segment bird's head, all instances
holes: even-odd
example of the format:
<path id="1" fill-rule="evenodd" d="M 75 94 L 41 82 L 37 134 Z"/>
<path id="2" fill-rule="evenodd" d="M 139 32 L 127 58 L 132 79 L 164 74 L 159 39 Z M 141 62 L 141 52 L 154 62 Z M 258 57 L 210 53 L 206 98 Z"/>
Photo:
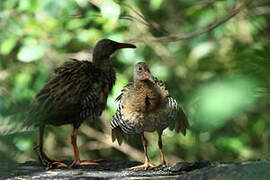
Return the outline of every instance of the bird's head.
<path id="1" fill-rule="evenodd" d="M 98 41 L 94 48 L 93 53 L 93 61 L 96 61 L 105 60 L 109 59 L 110 55 L 112 55 L 116 50 L 124 48 L 136 48 L 136 46 L 131 44 L 125 43 L 119 43 L 115 41 L 113 41 L 109 39 L 103 39 L 99 41 Z"/>
<path id="2" fill-rule="evenodd" d="M 150 72 L 150 70 L 148 64 L 147 64 L 143 62 L 138 62 L 135 66 L 133 73 L 133 77 L 134 81 L 139 80 L 139 81 L 143 81 L 148 80 L 154 83 L 155 82 L 153 77 Z"/>

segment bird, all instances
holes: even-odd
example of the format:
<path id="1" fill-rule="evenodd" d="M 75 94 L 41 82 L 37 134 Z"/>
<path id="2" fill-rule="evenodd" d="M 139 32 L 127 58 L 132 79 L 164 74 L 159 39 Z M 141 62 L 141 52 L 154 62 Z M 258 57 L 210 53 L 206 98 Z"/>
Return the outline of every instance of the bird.
<path id="1" fill-rule="evenodd" d="M 120 103 L 110 123 L 110 127 L 112 130 L 112 141 L 117 140 L 120 146 L 126 138 L 128 134 L 140 134 L 144 150 L 145 160 L 144 164 L 132 167 L 131 170 L 163 167 L 167 166 L 164 156 L 162 142 L 162 136 L 163 130 L 168 128 L 177 132 L 181 131 L 182 135 L 186 135 L 186 131 L 190 128 L 189 122 L 183 110 L 182 106 L 177 103 L 176 99 L 170 96 L 165 84 L 152 75 L 149 68 L 149 65 L 144 62 L 138 62 L 135 66 L 133 72 L 133 81 L 128 83 L 121 91 L 120 95 L 115 99 Z M 144 135 L 144 132 L 154 132 L 155 130 L 158 134 L 158 144 L 161 156 L 161 164 L 157 166 L 151 164 L 147 154 L 147 141 Z"/>
<path id="2" fill-rule="evenodd" d="M 91 161 L 80 161 L 79 152 L 77 145 L 77 137 L 78 129 L 84 120 L 88 120 L 92 123 L 94 123 L 106 107 L 107 98 L 116 80 L 116 74 L 110 56 L 116 51 L 123 48 L 136 48 L 135 45 L 127 43 L 121 43 L 108 39 L 102 39 L 97 42 L 93 49 L 92 62 L 87 60 L 81 61 L 73 59 L 66 62 L 55 70 L 52 76 L 40 91 L 36 95 L 28 114 L 29 114 L 24 123 L 25 126 L 30 127 L 38 127 L 39 129 L 38 142 L 34 149 L 35 149 L 38 155 L 39 159 L 43 166 L 47 169 L 65 167 L 71 168 L 75 166 L 99 164 L 97 162 Z M 71 143 L 73 147 L 74 155 L 74 161 L 69 165 L 61 161 L 51 159 L 43 152 L 43 139 L 45 126 L 50 125 L 57 126 L 64 125 L 70 123 L 73 127 L 73 131 L 71 137 Z"/>

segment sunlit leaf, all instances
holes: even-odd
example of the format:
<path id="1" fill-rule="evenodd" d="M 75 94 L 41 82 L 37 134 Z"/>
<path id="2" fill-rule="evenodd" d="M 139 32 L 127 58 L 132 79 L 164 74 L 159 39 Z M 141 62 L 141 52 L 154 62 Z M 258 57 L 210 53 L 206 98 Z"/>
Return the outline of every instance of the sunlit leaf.
<path id="1" fill-rule="evenodd" d="M 156 10 L 159 9 L 163 2 L 163 0 L 151 0 L 150 3 L 150 7 L 152 10 Z"/>
<path id="2" fill-rule="evenodd" d="M 15 46 L 17 41 L 17 38 L 15 37 L 11 37 L 9 38 L 4 40 L 1 45 L 0 48 L 0 50 L 1 54 L 6 55 L 10 53 Z"/>
<path id="3" fill-rule="evenodd" d="M 29 62 L 39 59 L 44 55 L 46 48 L 46 47 L 47 46 L 39 44 L 41 45 L 32 46 L 26 45 L 25 45 L 21 47 L 17 56 L 17 58 L 21 61 L 25 62 Z"/>
<path id="4" fill-rule="evenodd" d="M 17 136 L 17 137 L 14 138 L 13 141 L 17 148 L 22 151 L 30 150 L 32 148 L 33 144 L 33 141 L 32 143 L 31 139 L 28 138 L 28 139 Z"/>
<path id="5" fill-rule="evenodd" d="M 211 42 L 204 42 L 199 44 L 193 48 L 190 54 L 190 58 L 194 60 L 197 60 L 205 56 L 210 53 L 215 49 L 216 45 L 215 43 Z"/>
<path id="6" fill-rule="evenodd" d="M 117 19 L 119 17 L 120 13 L 120 6 L 112 0 L 104 0 L 101 7 L 101 13 L 103 17 Z"/>
<path id="7" fill-rule="evenodd" d="M 21 0 L 19 1 L 19 5 L 18 9 L 22 11 L 24 11 L 28 9 L 31 5 L 30 0 Z"/>

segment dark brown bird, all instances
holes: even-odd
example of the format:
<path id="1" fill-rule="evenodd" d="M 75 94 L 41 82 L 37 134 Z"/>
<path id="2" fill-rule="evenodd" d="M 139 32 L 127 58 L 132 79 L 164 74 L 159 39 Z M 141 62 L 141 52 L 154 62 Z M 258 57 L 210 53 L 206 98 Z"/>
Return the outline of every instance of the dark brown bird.
<path id="1" fill-rule="evenodd" d="M 143 145 L 145 154 L 145 161 L 143 165 L 133 167 L 132 170 L 142 168 L 166 166 L 166 162 L 164 156 L 162 148 L 162 138 L 161 138 L 163 130 L 168 127 L 172 130 L 181 131 L 184 136 L 186 133 L 186 129 L 190 128 L 187 118 L 175 99 L 170 96 L 163 82 L 158 80 L 157 78 L 152 77 L 148 66 L 145 62 L 140 62 L 135 65 L 133 76 L 133 81 L 125 86 L 120 95 L 116 98 L 119 102 L 119 106 L 115 114 L 112 119 L 110 126 L 112 129 L 112 141 L 117 140 L 120 146 L 126 134 L 133 133 L 137 133 L 141 135 Z M 161 165 L 155 166 L 151 164 L 147 154 L 147 142 L 144 136 L 144 132 L 152 132 L 157 131 L 159 138 L 158 143 L 161 155 Z"/>
<path id="2" fill-rule="evenodd" d="M 66 163 L 48 158 L 43 151 L 43 139 L 44 129 L 46 125 L 51 125 L 58 126 L 66 124 L 72 124 L 73 128 L 73 132 L 71 138 L 71 143 L 73 147 L 75 160 L 70 166 L 71 167 L 75 165 L 84 165 L 97 164 L 96 162 L 90 161 L 80 161 L 79 153 L 76 141 L 78 129 L 83 121 L 87 119 L 93 123 L 106 107 L 107 98 L 115 82 L 116 76 L 110 57 L 116 50 L 123 48 L 135 48 L 134 44 L 120 43 L 107 39 L 102 39 L 94 46 L 92 62 L 88 61 L 83 61 L 73 60 L 65 63 L 56 69 L 52 77 L 39 92 L 36 96 L 28 117 L 25 123 L 26 126 L 39 126 L 39 134 L 38 143 L 35 149 L 38 153 L 39 158 L 42 164 L 48 169 L 55 167 L 67 167 Z"/>

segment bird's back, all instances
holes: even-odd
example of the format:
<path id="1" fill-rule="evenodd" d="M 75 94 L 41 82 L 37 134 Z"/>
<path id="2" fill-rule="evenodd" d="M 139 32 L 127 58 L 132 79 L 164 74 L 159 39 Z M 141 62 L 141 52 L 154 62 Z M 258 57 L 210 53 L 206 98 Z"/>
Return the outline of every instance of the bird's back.
<path id="1" fill-rule="evenodd" d="M 36 96 L 29 114 L 29 117 L 26 122 L 27 126 L 45 124 L 60 125 L 72 123 L 76 126 L 79 126 L 83 120 L 89 118 L 94 119 L 101 114 L 105 107 L 108 94 L 110 92 L 115 80 L 115 75 L 114 71 L 110 72 L 105 72 L 95 67 L 90 61 L 81 61 L 73 60 L 65 63 L 57 69 L 52 77 L 39 92 Z"/>

